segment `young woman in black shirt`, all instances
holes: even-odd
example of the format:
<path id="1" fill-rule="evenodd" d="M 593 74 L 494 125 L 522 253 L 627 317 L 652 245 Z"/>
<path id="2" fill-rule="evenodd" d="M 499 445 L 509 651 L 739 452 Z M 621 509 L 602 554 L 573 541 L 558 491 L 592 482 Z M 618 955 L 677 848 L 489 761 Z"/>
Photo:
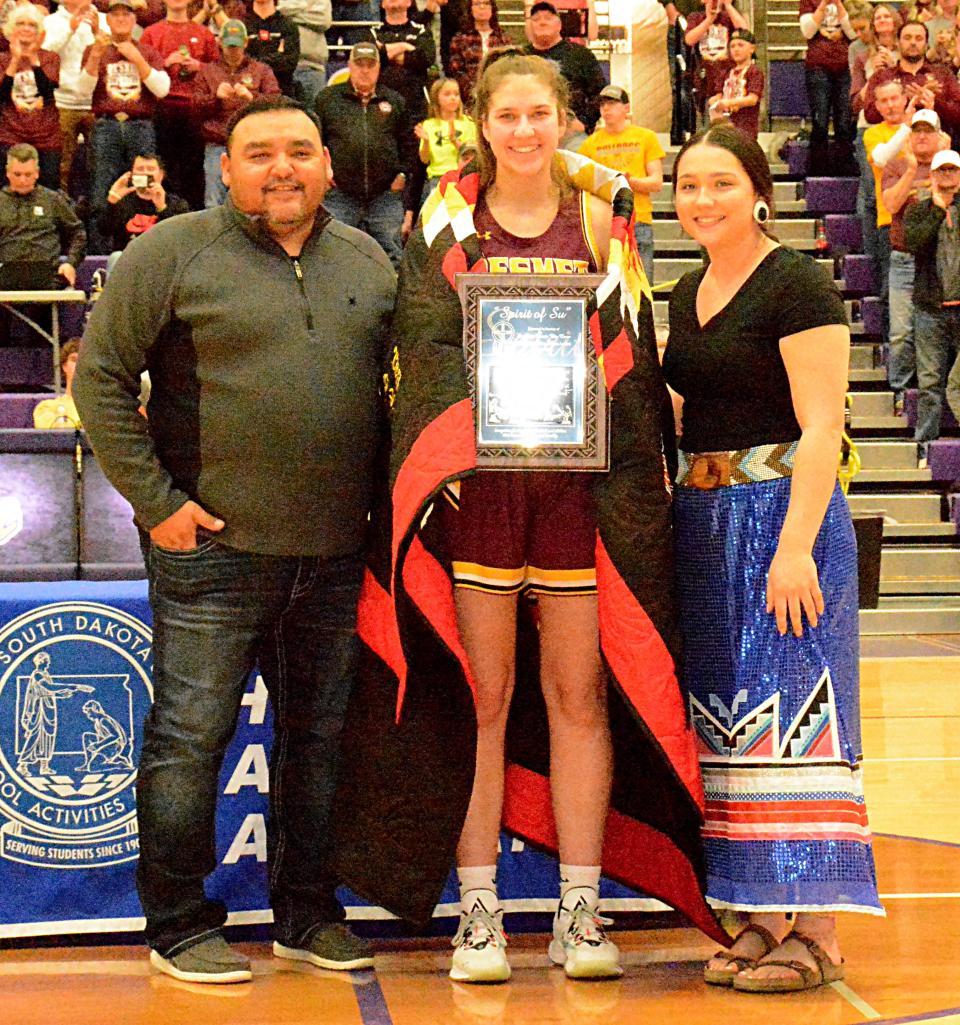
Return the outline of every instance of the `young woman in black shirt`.
<path id="1" fill-rule="evenodd" d="M 731 950 L 714 956 L 705 969 L 706 982 L 767 993 L 810 988 L 843 977 L 833 913 L 844 910 L 881 914 L 862 789 L 858 694 L 858 619 L 856 546 L 849 511 L 836 480 L 850 344 L 843 303 L 834 286 L 812 259 L 780 245 L 767 230 L 773 191 L 769 167 L 758 145 L 723 123 L 692 139 L 679 153 L 673 176 L 677 211 L 683 229 L 706 248 L 710 265 L 684 276 L 672 293 L 664 375 L 683 401 L 680 471 L 675 498 L 678 574 L 685 647 L 684 680 L 699 744 L 707 800 L 704 837 L 707 856 L 708 898 L 715 907 L 739 911 L 749 921 Z"/>

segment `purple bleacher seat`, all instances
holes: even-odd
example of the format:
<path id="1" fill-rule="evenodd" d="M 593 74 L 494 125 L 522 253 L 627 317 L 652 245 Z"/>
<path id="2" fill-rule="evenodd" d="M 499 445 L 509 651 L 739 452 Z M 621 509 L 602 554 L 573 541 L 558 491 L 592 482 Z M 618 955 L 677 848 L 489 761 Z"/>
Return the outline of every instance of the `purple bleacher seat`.
<path id="1" fill-rule="evenodd" d="M 859 178 L 825 177 L 807 177 L 805 184 L 805 192 L 806 208 L 809 213 L 855 213 Z"/>
<path id="2" fill-rule="evenodd" d="M 49 392 L 36 394 L 12 393 L 0 393 L 0 428 L 33 428 L 33 409 L 42 399 L 51 397 Z"/>
<path id="3" fill-rule="evenodd" d="M 848 253 L 860 253 L 862 246 L 862 233 L 861 220 L 854 214 L 843 213 L 839 214 L 827 214 L 824 219 L 825 232 L 830 245 L 830 249 L 834 252 L 841 251 Z"/>
<path id="4" fill-rule="evenodd" d="M 960 480 L 960 438 L 941 438 L 930 443 L 927 451 L 928 467 L 934 480 L 939 481 L 949 481 Z"/>
<path id="5" fill-rule="evenodd" d="M 60 322 L 61 340 L 65 340 L 71 337 L 82 335 L 86 320 L 87 307 L 79 304 L 69 304 L 62 307 Z M 85 258 L 77 270 L 76 288 L 85 291 L 89 297 L 94 275 L 97 271 L 101 271 L 101 278 L 105 281 L 108 256 L 104 255 L 92 255 Z"/>
<path id="6" fill-rule="evenodd" d="M 792 140 L 786 144 L 785 149 L 789 175 L 798 177 L 805 177 L 809 166 L 809 148 L 807 144 Z"/>
<path id="7" fill-rule="evenodd" d="M 797 61 L 773 61 L 769 62 L 769 83 L 766 91 L 769 99 L 769 113 L 771 117 L 810 117 L 804 63 Z"/>
<path id="8" fill-rule="evenodd" d="M 33 390 L 53 385 L 53 365 L 50 347 L 18 347 L 0 348 L 0 386 L 26 391 Z"/>
<path id="9" fill-rule="evenodd" d="M 843 278 L 846 291 L 862 294 L 874 294 L 876 290 L 876 276 L 874 262 L 872 258 L 864 254 L 850 254 L 843 259 Z"/>
<path id="10" fill-rule="evenodd" d="M 908 389 L 904 394 L 904 405 L 903 414 L 907 423 L 912 429 L 916 427 L 918 408 L 918 389 Z"/>
<path id="11" fill-rule="evenodd" d="M 904 394 L 904 416 L 911 429 L 916 427 L 918 408 L 918 389 L 908 389 Z M 948 405 L 944 403 L 941 421 L 941 429 L 954 429 L 960 426 Z"/>
<path id="12" fill-rule="evenodd" d="M 881 335 L 883 331 L 883 305 L 877 296 L 866 296 L 861 301 L 860 308 L 862 321 L 865 333 L 873 335 Z"/>

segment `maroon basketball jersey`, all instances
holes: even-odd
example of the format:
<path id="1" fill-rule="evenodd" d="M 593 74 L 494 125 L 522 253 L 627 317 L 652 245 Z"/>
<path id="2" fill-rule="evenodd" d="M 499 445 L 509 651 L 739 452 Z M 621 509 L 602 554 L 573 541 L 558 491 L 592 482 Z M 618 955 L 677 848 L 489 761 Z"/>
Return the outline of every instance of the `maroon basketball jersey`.
<path id="1" fill-rule="evenodd" d="M 495 220 L 488 207 L 484 196 L 480 197 L 475 208 L 474 219 L 482 252 L 488 263 L 490 273 L 581 274 L 595 272 L 599 267 L 586 204 L 587 193 L 577 192 L 562 200 L 556 217 L 546 232 L 539 236 L 531 238 L 518 237 L 508 232 Z"/>

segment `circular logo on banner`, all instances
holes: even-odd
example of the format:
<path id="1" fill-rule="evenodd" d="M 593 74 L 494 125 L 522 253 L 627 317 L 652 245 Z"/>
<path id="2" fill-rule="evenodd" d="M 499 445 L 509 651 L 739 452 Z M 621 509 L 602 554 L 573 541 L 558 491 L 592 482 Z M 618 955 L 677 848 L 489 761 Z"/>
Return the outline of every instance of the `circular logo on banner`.
<path id="1" fill-rule="evenodd" d="M 20 616 L 0 629 L 0 857 L 42 867 L 90 868 L 136 859 L 139 850 L 134 793 L 143 719 L 152 702 L 152 633 L 141 620 L 116 608 L 95 602 L 63 602 L 41 606 Z"/>

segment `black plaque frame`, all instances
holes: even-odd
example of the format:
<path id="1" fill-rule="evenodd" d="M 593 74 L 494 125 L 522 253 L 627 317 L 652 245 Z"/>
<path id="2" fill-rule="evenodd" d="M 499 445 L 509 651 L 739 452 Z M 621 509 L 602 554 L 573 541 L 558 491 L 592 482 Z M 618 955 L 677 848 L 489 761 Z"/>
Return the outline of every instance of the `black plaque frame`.
<path id="1" fill-rule="evenodd" d="M 505 470 L 549 470 L 603 472 L 609 469 L 610 410 L 604 376 L 598 363 L 588 324 L 588 304 L 605 278 L 600 274 L 578 275 L 496 274 L 460 273 L 456 279 L 464 314 L 463 345 L 466 370 L 474 416 L 478 467 Z M 576 426 L 582 430 L 582 441 L 540 443 L 530 446 L 518 441 L 492 443 L 485 439 L 481 418 L 486 360 L 483 350 L 482 318 L 491 303 L 512 304 L 528 309 L 574 306 L 578 315 L 577 336 L 573 341 L 582 352 L 584 374 L 582 409 L 578 410 Z"/>

